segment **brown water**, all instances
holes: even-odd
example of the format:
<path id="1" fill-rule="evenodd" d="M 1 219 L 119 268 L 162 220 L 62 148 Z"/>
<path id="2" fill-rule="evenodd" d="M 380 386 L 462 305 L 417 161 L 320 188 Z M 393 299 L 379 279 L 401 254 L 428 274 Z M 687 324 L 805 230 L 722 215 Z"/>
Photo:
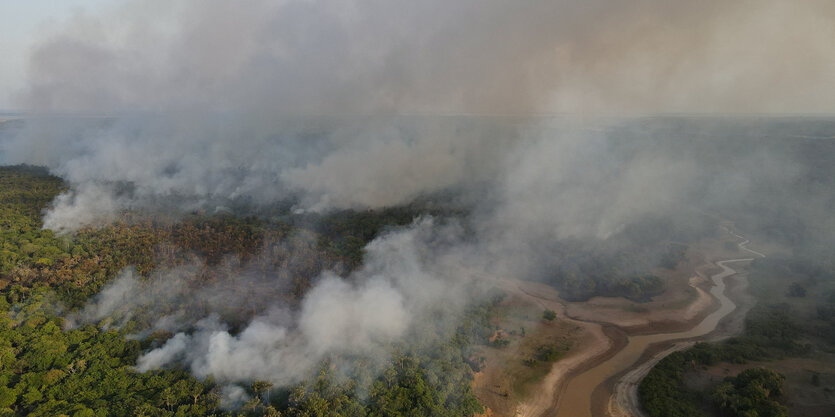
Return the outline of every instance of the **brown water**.
<path id="1" fill-rule="evenodd" d="M 656 343 L 682 339 L 694 338 L 706 335 L 715 329 L 721 319 L 733 311 L 737 307 L 725 294 L 725 286 L 724 279 L 736 273 L 736 271 L 726 266 L 727 263 L 750 261 L 751 258 L 720 261 L 716 264 L 723 270 L 711 277 L 715 285 L 710 291 L 713 296 L 717 298 L 720 304 L 720 308 L 703 319 L 699 324 L 687 331 L 671 333 L 662 333 L 630 337 L 626 346 L 613 357 L 597 366 L 577 376 L 570 381 L 561 399 L 557 417 L 591 417 L 591 395 L 595 388 L 611 377 L 635 365 L 649 345 Z"/>

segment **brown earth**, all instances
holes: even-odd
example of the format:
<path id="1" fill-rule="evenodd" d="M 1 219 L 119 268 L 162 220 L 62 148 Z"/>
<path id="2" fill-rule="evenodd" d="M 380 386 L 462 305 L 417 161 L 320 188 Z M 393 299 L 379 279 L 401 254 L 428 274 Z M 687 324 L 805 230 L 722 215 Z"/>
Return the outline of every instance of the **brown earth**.
<path id="1" fill-rule="evenodd" d="M 648 302 L 637 302 L 621 297 L 594 297 L 584 302 L 566 302 L 566 315 L 576 320 L 608 323 L 619 327 L 631 335 L 684 331 L 692 327 L 718 308 L 718 303 L 708 292 L 712 284 L 708 277 L 719 270 L 708 260 L 717 258 L 714 256 L 716 241 L 689 248 L 687 252 L 687 259 L 674 270 L 659 268 L 652 272 L 666 281 L 666 290 L 664 294 L 654 297 Z"/>
<path id="2" fill-rule="evenodd" d="M 502 329 L 509 344 L 504 347 L 484 347 L 480 353 L 485 359 L 485 368 L 475 376 L 474 389 L 478 398 L 488 409 L 491 416 L 527 416 L 538 415 L 556 406 L 557 392 L 567 375 L 616 347 L 617 336 L 612 334 L 610 329 L 595 323 L 577 322 L 566 317 L 556 290 L 544 284 L 515 281 L 504 281 L 503 288 L 509 295 L 499 308 L 503 313 L 494 323 Z M 539 362 L 534 366 L 525 365 L 522 361 L 533 357 L 536 347 L 543 345 L 561 346 L 568 350 L 555 363 Z M 543 320 L 542 315 L 545 309 L 556 311 L 558 317 L 552 321 Z M 523 326 L 525 330 L 524 336 L 521 331 Z"/>
<path id="3" fill-rule="evenodd" d="M 718 341 L 742 331 L 746 315 L 754 305 L 756 301 L 747 291 L 748 285 L 746 274 L 740 274 L 726 278 L 726 294 L 737 306 L 735 310 L 719 322 L 715 330 L 702 340 L 709 342 Z M 615 384 L 628 370 L 624 371 L 608 379 L 594 390 L 592 394 L 592 416 L 606 416 L 610 414 L 612 408 L 610 402 Z M 678 342 L 671 341 L 650 345 L 636 363 L 643 363 L 659 353 L 668 349 Z M 651 333 L 660 333 L 665 331 L 659 330 Z M 690 326 L 694 326 L 697 322 Z"/>
<path id="4" fill-rule="evenodd" d="M 687 249 L 687 259 L 674 270 L 658 269 L 655 273 L 667 282 L 667 292 L 646 303 L 637 303 L 621 297 L 611 298 L 596 297 L 584 303 L 568 302 L 561 299 L 557 290 L 541 283 L 504 280 L 501 286 L 509 294 L 506 309 L 539 309 L 537 320 L 541 321 L 541 311 L 548 309 L 557 312 L 557 319 L 547 327 L 537 326 L 525 337 L 544 337 L 549 334 L 555 338 L 560 331 L 564 342 L 572 346 L 565 356 L 551 365 L 545 373 L 541 367 L 536 371 L 518 372 L 519 364 L 526 354 L 521 341 L 513 341 L 503 349 L 484 348 L 485 368 L 475 376 L 474 387 L 477 396 L 487 408 L 490 416 L 536 416 L 554 413 L 558 407 L 559 395 L 571 378 L 602 363 L 623 348 L 629 335 L 684 330 L 692 327 L 717 308 L 718 304 L 707 292 L 710 282 L 709 276 L 716 267 L 706 262 L 707 256 L 701 247 Z M 522 326 L 513 317 L 498 320 L 495 324 L 504 329 Z M 714 242 L 703 246 L 711 249 L 717 246 Z"/>
<path id="5" fill-rule="evenodd" d="M 476 275 L 503 290 L 507 296 L 497 307 L 492 323 L 498 330 L 494 336 L 501 334 L 506 346 L 481 346 L 474 356 L 481 359 L 483 366 L 480 372 L 475 373 L 472 385 L 477 398 L 486 407 L 483 416 L 514 416 L 519 404 L 532 393 L 539 392 L 542 380 L 551 372 L 552 363 L 538 361 L 531 367 L 522 362 L 532 357 L 536 347 L 543 345 L 555 346 L 566 351 L 557 363 L 575 356 L 580 352 L 588 351 L 591 343 L 587 332 L 589 325 L 584 323 L 577 324 L 564 318 L 556 289 L 546 285 L 497 277 L 483 272 L 466 270 L 461 272 Z M 552 321 L 545 320 L 542 315 L 546 309 L 554 310 L 558 316 Z M 601 340 L 608 341 L 604 336 Z"/>
<path id="6" fill-rule="evenodd" d="M 744 254 L 728 250 L 724 243 L 733 239 L 709 239 L 690 246 L 685 260 L 674 270 L 657 269 L 654 273 L 666 281 L 668 291 L 642 304 L 620 297 L 596 297 L 584 302 L 567 302 L 561 299 L 557 290 L 544 284 L 511 280 L 499 280 L 499 286 L 509 294 L 502 307 L 506 312 L 493 323 L 502 329 L 510 343 L 502 348 L 484 348 L 485 368 L 476 375 L 473 385 L 477 396 L 487 408 L 486 416 L 537 416 L 554 414 L 558 408 L 560 395 L 571 378 L 593 368 L 613 356 L 625 346 L 628 337 L 633 335 L 684 331 L 693 327 L 718 308 L 718 301 L 708 293 L 712 283 L 709 277 L 720 270 L 711 261 Z M 746 292 L 746 280 L 736 277 L 727 278 L 727 294 L 738 306 L 737 310 L 723 319 L 712 334 L 714 339 L 738 332 L 741 328 L 745 314 L 755 302 Z M 526 367 L 521 361 L 530 356 L 531 348 L 543 341 L 571 346 L 565 355 L 549 366 Z M 593 415 L 605 415 L 615 378 L 597 387 L 592 394 L 594 405 Z M 542 321 L 541 314 L 546 308 L 557 312 L 557 319 L 552 322 Z M 649 349 L 644 355 L 648 357 L 670 347 L 662 343 Z M 526 328 L 525 334 L 521 335 L 521 326 Z"/>
<path id="7" fill-rule="evenodd" d="M 753 299 L 745 293 L 745 280 L 738 277 L 728 279 L 726 290 L 726 295 L 739 307 L 735 312 L 724 318 L 709 336 L 708 340 L 726 337 L 741 330 L 745 312 L 753 305 Z M 691 329 L 701 322 L 704 317 L 715 310 L 718 303 L 712 296 L 708 295 L 712 301 L 711 307 L 694 314 L 687 319 L 686 309 L 665 312 L 673 318 L 667 320 L 651 321 L 641 326 L 627 326 L 630 335 L 675 332 Z M 751 252 L 741 246 L 736 250 L 728 250 L 725 242 L 740 243 L 732 238 L 706 240 L 691 247 L 693 252 L 701 254 L 704 262 L 710 262 L 714 260 L 732 258 L 743 256 Z M 618 375 L 597 386 L 591 394 L 591 402 L 592 406 L 591 415 L 596 416 L 605 416 L 616 413 L 619 407 L 612 407 L 611 401 L 614 383 L 618 380 Z M 661 352 L 672 348 L 672 343 L 666 342 L 650 346 L 637 363 L 641 363 L 647 359 Z M 716 268 L 710 267 L 708 263 L 695 267 L 693 272 L 700 277 L 706 279 L 709 275 L 720 272 Z M 559 410 L 562 415 L 571 415 L 575 413 L 571 410 Z M 702 290 L 708 290 L 710 286 L 703 286 Z M 577 410 L 578 413 L 585 415 L 585 411 Z M 622 318 L 617 319 L 622 323 L 626 320 Z M 617 311 L 611 313 L 616 317 Z M 630 370 L 626 369 L 621 376 Z M 689 282 L 699 282 L 694 279 Z M 683 269 L 680 265 L 679 272 Z M 690 263 L 691 269 L 694 264 Z"/>

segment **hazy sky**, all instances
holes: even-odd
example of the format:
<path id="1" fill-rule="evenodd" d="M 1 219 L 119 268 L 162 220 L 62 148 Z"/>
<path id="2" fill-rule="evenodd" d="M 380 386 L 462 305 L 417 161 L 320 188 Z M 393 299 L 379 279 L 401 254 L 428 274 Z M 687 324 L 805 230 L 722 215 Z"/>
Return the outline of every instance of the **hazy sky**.
<path id="1" fill-rule="evenodd" d="M 0 57 L 0 109 L 6 109 L 13 108 L 12 97 L 14 91 L 20 89 L 25 80 L 27 56 L 34 42 L 40 39 L 58 23 L 67 21 L 73 14 L 91 12 L 118 1 L 110 0 L 0 0 L 2 12 L 0 16 Z"/>
<path id="2" fill-rule="evenodd" d="M 684 113 L 832 113 L 835 109 L 835 1 L 828 0 L 740 0 L 736 1 L 638 0 L 617 3 L 610 0 L 445 1 L 301 0 L 231 2 L 223 0 L 3 0 L 0 16 L 0 108 L 28 108 L 47 111 L 80 111 L 84 112 L 179 109 L 252 112 L 259 109 L 285 114 L 452 112 L 495 113 Z"/>

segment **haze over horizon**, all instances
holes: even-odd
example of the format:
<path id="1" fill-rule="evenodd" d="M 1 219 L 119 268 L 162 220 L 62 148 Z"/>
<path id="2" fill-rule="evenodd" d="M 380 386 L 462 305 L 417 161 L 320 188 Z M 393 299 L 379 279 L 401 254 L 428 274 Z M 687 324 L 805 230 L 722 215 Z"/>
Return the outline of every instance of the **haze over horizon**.
<path id="1" fill-rule="evenodd" d="M 509 330 L 517 342 L 548 326 L 562 347 L 535 346 L 506 364 L 534 368 L 571 350 L 571 339 L 621 346 L 595 318 L 576 320 L 566 310 L 584 303 L 605 310 L 598 297 L 624 305 L 622 313 L 643 318 L 673 310 L 688 325 L 711 305 L 704 265 L 744 249 L 738 240 L 750 235 L 769 243 L 767 262 L 816 279 L 835 266 L 835 184 L 835 2 L 820 0 L 663 1 L 349 0 L 123 0 L 102 4 L 89 0 L 82 11 L 22 6 L 14 43 L 0 43 L 11 59 L 0 64 L 0 108 L 23 109 L 24 118 L 0 122 L 0 157 L 3 203 L 0 291 L 12 311 L 33 292 L 58 299 L 52 334 L 109 332 L 114 340 L 135 342 L 116 363 L 136 379 L 176 372 L 200 385 L 191 407 L 206 387 L 205 406 L 291 412 L 312 374 L 332 372 L 349 383 L 341 394 L 363 407 L 374 394 L 392 403 L 474 413 L 479 407 L 470 384 L 479 361 L 471 349 L 498 348 L 501 290 L 537 313 Z M 559 297 L 527 299 L 521 283 L 539 283 Z M 416 387 L 438 393 L 408 403 L 400 393 Z M 22 387 L 20 411 L 43 398 Z M 400 380 L 397 376 L 407 356 L 419 370 Z M 17 392 L 0 388 L 0 405 L 17 402 Z M 172 412 L 169 395 L 162 391 L 154 401 Z M 77 371 L 74 367 L 41 378 L 57 380 Z M 274 383 L 283 398 L 269 403 L 270 387 Z M 401 387 L 395 381 L 420 381 L 425 370 L 428 382 Z M 625 335 L 636 327 L 609 319 Z M 47 15 L 55 23 L 33 30 Z M 397 358 L 399 370 L 385 368 Z"/>
<path id="2" fill-rule="evenodd" d="M 531 2 L 509 6 L 500 2 L 464 2 L 452 7 L 430 2 L 402 7 L 392 3 L 337 1 L 251 2 L 244 8 L 222 2 L 115 1 L 77 0 L 55 8 L 40 2 L 20 2 L 6 15 L 8 32 L 0 49 L 7 56 L 0 74 L 0 109 L 83 113 L 139 111 L 243 111 L 264 106 L 285 114 L 400 114 L 675 113 L 833 113 L 835 100 L 828 92 L 835 86 L 835 64 L 832 60 L 835 8 L 830 1 L 810 0 L 786 3 L 778 1 L 709 2 L 705 3 L 644 1 L 616 6 L 608 2 Z M 330 104 L 314 101 L 324 93 Z M 292 109 L 280 104 L 289 100 L 297 104 Z"/>

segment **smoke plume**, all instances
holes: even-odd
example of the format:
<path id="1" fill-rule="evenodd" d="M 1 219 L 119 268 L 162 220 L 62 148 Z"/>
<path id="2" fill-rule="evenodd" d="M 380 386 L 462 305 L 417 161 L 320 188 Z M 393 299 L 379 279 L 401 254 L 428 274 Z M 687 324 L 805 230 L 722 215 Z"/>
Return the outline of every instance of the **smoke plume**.
<path id="1" fill-rule="evenodd" d="M 262 378 L 278 383 L 294 382 L 321 359 L 341 355 L 385 356 L 386 343 L 409 337 L 415 322 L 438 310 L 451 319 L 473 297 L 467 296 L 474 270 L 514 278 L 535 275 L 548 267 L 558 240 L 606 241 L 649 213 L 687 218 L 688 209 L 735 210 L 765 201 L 769 207 L 789 207 L 791 200 L 773 192 L 810 173 L 797 153 L 728 145 L 724 141 L 743 137 L 747 146 L 771 133 L 750 130 L 763 120 L 739 115 L 760 112 L 828 112 L 835 111 L 834 2 L 821 0 L 777 1 L 529 1 L 256 0 L 244 4 L 219 0 L 126 1 L 99 15 L 78 14 L 44 38 L 31 53 L 30 83 L 20 90 L 20 105 L 33 111 L 24 123 L 0 128 L 0 162 L 44 165 L 70 185 L 45 213 L 43 227 L 64 233 L 114 220 L 122 210 L 155 210 L 174 213 L 230 207 L 266 208 L 291 200 L 297 212 L 392 207 L 430 196 L 455 196 L 466 202 L 468 232 L 427 218 L 369 244 L 364 266 L 346 280 L 325 272 L 296 308 L 290 308 L 261 282 L 262 300 L 271 305 L 242 326 L 232 325 L 220 313 L 200 315 L 157 307 L 178 297 L 207 300 L 207 311 L 245 305 L 246 298 L 224 298 L 212 287 L 187 295 L 170 290 L 193 270 L 158 271 L 148 282 L 139 282 L 127 271 L 75 318 L 83 322 L 140 310 L 156 312 L 154 328 L 176 332 L 165 344 L 140 356 L 136 369 L 147 371 L 180 362 L 197 374 L 231 382 Z M 810 204 L 790 206 L 832 230 L 830 190 Z M 692 112 L 741 116 L 718 120 L 686 117 L 657 119 L 639 114 Z M 253 282 L 245 274 L 227 281 L 233 286 Z M 242 400 L 244 392 L 231 390 L 229 403 Z"/>
<path id="2" fill-rule="evenodd" d="M 383 235 L 369 244 L 365 265 L 345 280 L 325 271 L 305 295 L 299 309 L 292 309 L 277 296 L 268 294 L 261 295 L 272 300 L 272 306 L 247 322 L 240 331 L 233 332 L 230 325 L 214 312 L 200 318 L 190 311 L 178 311 L 175 306 L 188 306 L 187 298 L 195 298 L 211 303 L 223 288 L 207 286 L 194 293 L 183 287 L 188 275 L 196 272 L 193 266 L 155 273 L 149 280 L 138 281 L 131 270 L 124 271 L 81 311 L 74 321 L 89 322 L 136 312 L 152 319 L 151 329 L 177 332 L 162 345 L 143 354 L 137 362 L 137 370 L 147 371 L 182 362 L 198 377 L 212 376 L 225 384 L 260 379 L 286 384 L 298 381 L 325 358 L 364 357 L 378 364 L 384 363 L 390 343 L 414 337 L 412 322 L 430 320 L 438 331 L 452 328 L 460 312 L 474 299 L 472 273 L 466 273 L 467 257 L 462 245 L 460 228 L 452 224 L 440 225 L 432 218 L 421 218 L 409 227 Z M 250 297 L 235 298 L 226 296 L 222 308 L 245 310 L 254 302 Z M 231 278 L 237 287 L 251 286 L 252 281 L 248 277 Z M 221 305 L 207 310 L 221 310 Z"/>
<path id="3" fill-rule="evenodd" d="M 834 7 L 829 1 L 805 0 L 788 5 L 778 1 L 708 2 L 648 1 L 619 5 L 601 1 L 532 2 L 522 5 L 497 0 L 456 2 L 320 1 L 249 2 L 246 7 L 221 1 L 125 2 L 99 15 L 79 14 L 44 38 L 31 53 L 30 84 L 20 90 L 21 106 L 41 112 L 69 112 L 116 117 L 109 119 L 31 121 L 0 142 L 0 161 L 45 165 L 72 184 L 47 215 L 45 226 L 63 232 L 110 219 L 118 210 L 148 206 L 166 200 L 181 210 L 211 208 L 237 198 L 256 204 L 271 204 L 290 195 L 301 195 L 305 210 L 395 206 L 437 191 L 491 181 L 508 174 L 500 168 L 505 155 L 513 152 L 520 125 L 530 125 L 531 120 L 503 120 L 504 128 L 464 126 L 451 120 L 428 122 L 417 115 L 574 113 L 578 114 L 666 112 L 823 112 L 835 109 L 832 49 Z M 549 135 L 534 142 L 547 148 L 567 141 Z"/>

